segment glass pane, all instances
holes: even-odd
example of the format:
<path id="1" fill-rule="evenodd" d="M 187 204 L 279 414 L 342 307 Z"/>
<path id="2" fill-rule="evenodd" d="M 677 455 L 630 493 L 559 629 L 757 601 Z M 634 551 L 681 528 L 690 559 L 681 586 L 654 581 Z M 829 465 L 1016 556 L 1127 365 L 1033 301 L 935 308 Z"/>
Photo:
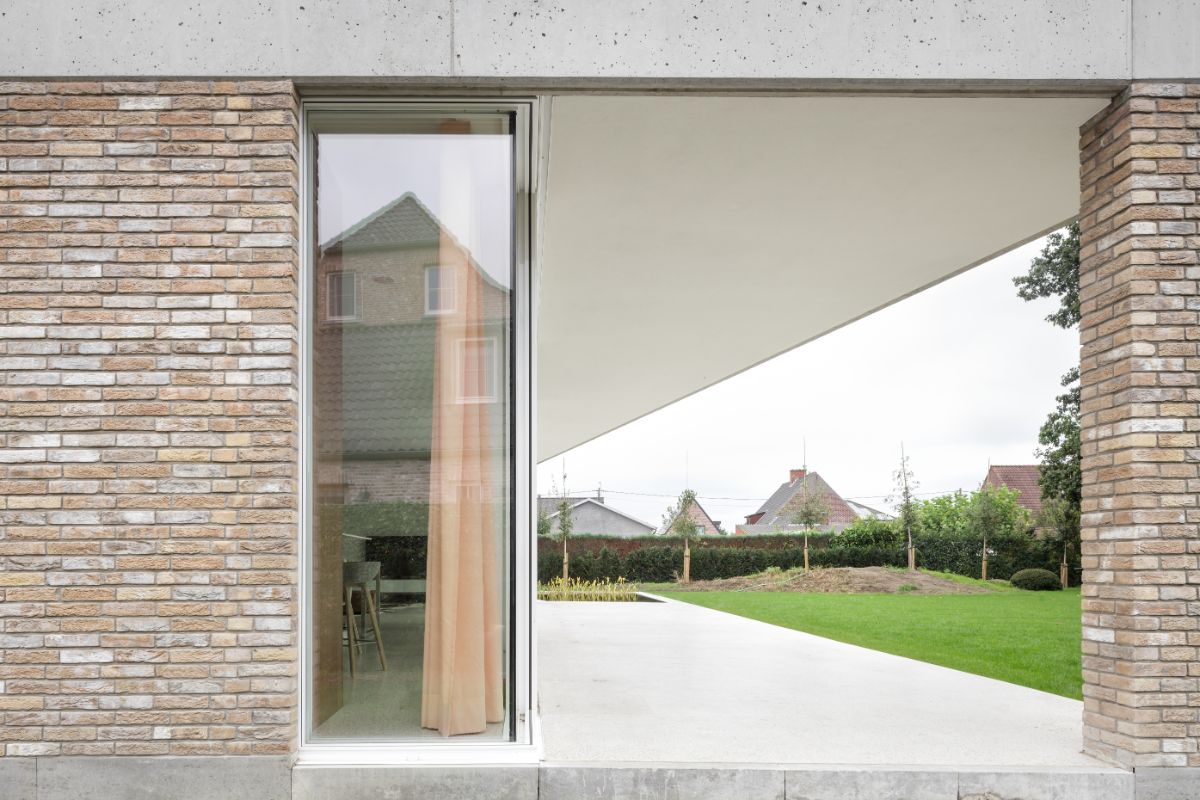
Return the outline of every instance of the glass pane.
<path id="1" fill-rule="evenodd" d="M 313 470 L 311 628 L 311 740 L 410 740 L 444 736 L 503 741 L 511 737 L 509 589 L 512 492 L 512 389 L 510 355 L 513 271 L 513 150 L 509 118 L 500 114 L 445 118 L 390 114 L 385 124 L 368 124 L 359 132 L 315 126 L 314 317 L 312 328 Z"/>

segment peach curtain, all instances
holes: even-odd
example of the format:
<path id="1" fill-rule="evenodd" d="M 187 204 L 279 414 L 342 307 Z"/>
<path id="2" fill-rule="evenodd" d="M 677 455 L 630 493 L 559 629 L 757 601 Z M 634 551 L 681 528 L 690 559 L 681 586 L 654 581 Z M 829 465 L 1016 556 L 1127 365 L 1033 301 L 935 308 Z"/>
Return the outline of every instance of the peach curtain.
<path id="1" fill-rule="evenodd" d="M 503 458 L 501 439 L 493 441 L 487 417 L 495 405 L 463 399 L 483 397 L 486 349 L 468 344 L 485 338 L 483 280 L 464 252 L 443 231 L 440 260 L 442 270 L 453 274 L 455 311 L 438 316 L 434 381 L 429 526 L 421 725 L 448 736 L 483 732 L 487 724 L 503 721 L 502 642 L 503 627 L 497 559 L 498 514 L 492 476 L 494 458 Z"/>

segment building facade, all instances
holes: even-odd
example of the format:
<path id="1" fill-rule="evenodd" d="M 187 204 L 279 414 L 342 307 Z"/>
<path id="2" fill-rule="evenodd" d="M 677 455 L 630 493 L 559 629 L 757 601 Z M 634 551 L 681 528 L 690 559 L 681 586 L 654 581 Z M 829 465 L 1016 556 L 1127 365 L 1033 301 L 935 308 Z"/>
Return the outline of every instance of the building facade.
<path id="1" fill-rule="evenodd" d="M 1200 9 L 1190 3 L 1137 0 L 960 4 L 928 0 L 893 8 L 755 0 L 736 9 L 689 2 L 546 8 L 535 2 L 354 3 L 328 8 L 284 0 L 247 5 L 223 0 L 192 9 L 136 0 L 118 16 L 98 4 L 4 4 L 0 33 L 0 776 L 6 797 L 78 797 L 100 785 L 113 796 L 225 797 L 229 787 L 267 798 L 358 796 L 380 779 L 412 796 L 538 797 L 573 796 L 539 766 L 532 604 L 533 464 L 1078 217 L 1081 226 L 1084 704 L 1081 744 L 1089 754 L 1133 772 L 1141 798 L 1200 795 L 1200 500 L 1197 326 L 1200 322 Z M 359 701 L 341 666 L 343 622 L 363 613 L 369 591 L 348 592 L 346 538 L 396 538 L 411 525 L 423 547 L 425 611 L 384 614 L 384 627 L 424 642 L 406 677 L 393 668 L 402 726 L 371 732 L 361 717 L 323 738 L 321 726 Z M 372 323 L 373 308 L 398 316 L 409 304 L 432 322 L 424 403 L 379 399 L 428 440 L 428 457 L 399 458 L 385 421 L 346 411 L 367 397 L 342 377 L 356 350 L 322 359 L 322 324 Z M 386 242 L 370 242 L 349 271 L 335 235 L 412 190 L 438 222 L 436 256 L 416 258 L 417 291 Z M 756 304 L 755 318 L 702 333 L 661 313 L 668 290 L 684 308 Z M 377 382 L 414 363 L 389 344 L 370 361 Z M 348 507 L 360 499 L 419 506 L 368 519 Z M 391 455 L 370 461 L 342 457 L 374 439 Z"/>

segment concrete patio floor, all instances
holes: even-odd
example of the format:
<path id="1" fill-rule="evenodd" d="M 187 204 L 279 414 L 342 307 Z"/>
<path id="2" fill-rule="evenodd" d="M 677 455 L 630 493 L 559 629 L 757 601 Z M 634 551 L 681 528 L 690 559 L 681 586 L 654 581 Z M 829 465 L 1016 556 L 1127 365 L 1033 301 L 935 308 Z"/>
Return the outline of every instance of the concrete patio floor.
<path id="1" fill-rule="evenodd" d="M 628 603 L 538 602 L 539 687 L 546 762 L 867 765 L 906 767 L 1049 768 L 1059 771 L 1104 769 L 1103 764 L 1081 753 L 1082 703 L 1067 698 L 818 637 L 684 603 Z"/>

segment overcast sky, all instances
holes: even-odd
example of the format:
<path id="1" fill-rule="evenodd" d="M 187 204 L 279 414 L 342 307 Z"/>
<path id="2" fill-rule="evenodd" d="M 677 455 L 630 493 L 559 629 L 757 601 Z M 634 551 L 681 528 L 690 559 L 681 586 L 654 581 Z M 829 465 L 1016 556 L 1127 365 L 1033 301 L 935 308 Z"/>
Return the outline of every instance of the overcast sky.
<path id="1" fill-rule="evenodd" d="M 803 462 L 803 443 L 807 441 L 807 466 L 822 475 L 842 496 L 886 509 L 903 442 L 923 495 L 978 488 L 990 464 L 1034 463 L 1038 428 L 1054 406 L 1060 378 L 1078 359 L 1078 335 L 1043 321 L 1055 307 L 1054 301 L 1024 302 L 1016 296 L 1011 278 L 1024 272 L 1045 242 L 1039 240 L 576 448 L 539 466 L 539 491 L 547 494 L 566 468 L 568 490 L 582 494 L 602 485 L 608 504 L 656 525 L 674 496 L 688 486 L 699 494 L 703 507 L 730 532 Z"/>
<path id="2" fill-rule="evenodd" d="M 511 282 L 511 215 L 512 193 L 511 140 L 504 135 L 346 134 L 321 134 L 319 138 L 318 177 L 318 239 L 322 244 L 408 192 L 413 193 L 470 252 L 493 279 L 506 287 Z"/>

